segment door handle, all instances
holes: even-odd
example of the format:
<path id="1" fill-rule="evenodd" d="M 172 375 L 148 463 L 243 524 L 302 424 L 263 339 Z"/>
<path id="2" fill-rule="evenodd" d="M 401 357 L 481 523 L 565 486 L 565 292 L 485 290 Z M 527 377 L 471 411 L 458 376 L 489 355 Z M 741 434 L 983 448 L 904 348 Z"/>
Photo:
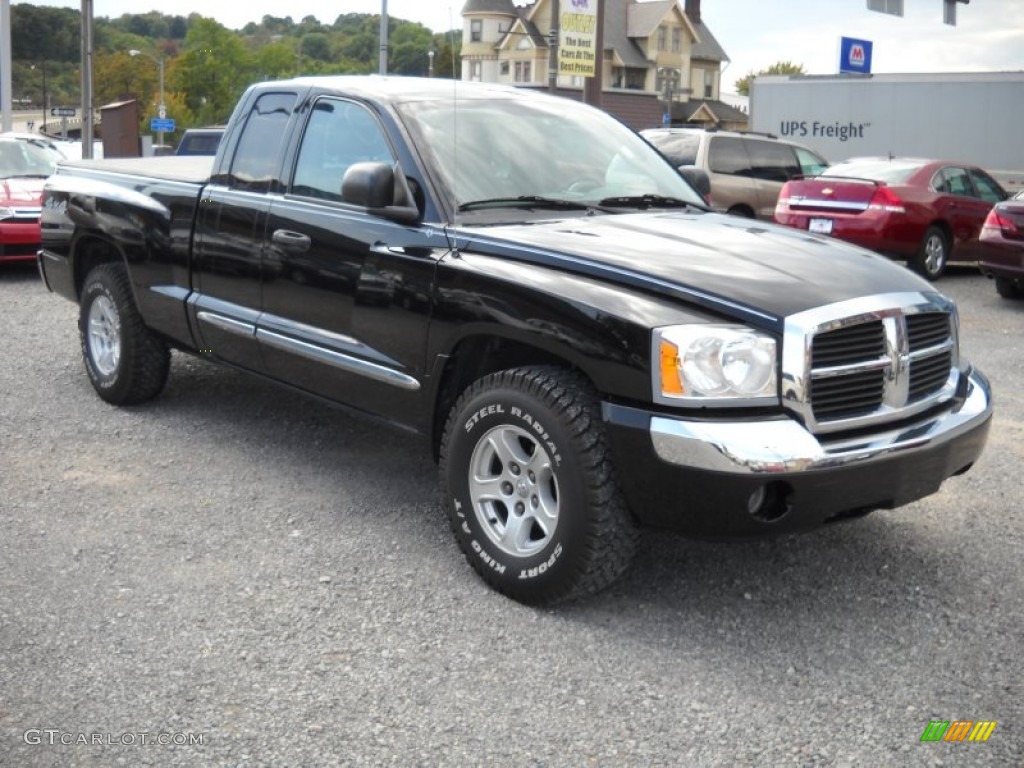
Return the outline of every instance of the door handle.
<path id="1" fill-rule="evenodd" d="M 272 242 L 288 252 L 305 252 L 309 250 L 311 246 L 311 238 L 304 234 L 288 230 L 278 229 L 272 233 Z"/>

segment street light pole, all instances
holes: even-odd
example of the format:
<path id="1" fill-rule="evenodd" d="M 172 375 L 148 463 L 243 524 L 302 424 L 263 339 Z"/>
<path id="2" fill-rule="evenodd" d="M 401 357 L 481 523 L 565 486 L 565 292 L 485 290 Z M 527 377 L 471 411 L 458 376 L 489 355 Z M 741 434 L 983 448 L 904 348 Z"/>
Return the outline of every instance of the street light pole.
<path id="1" fill-rule="evenodd" d="M 46 61 L 44 57 L 42 61 L 42 121 L 40 124 L 39 132 L 44 133 L 48 113 L 47 96 L 46 69 Z"/>
<path id="2" fill-rule="evenodd" d="M 434 76 L 434 59 L 435 53 L 432 49 L 428 53 L 428 77 L 433 78 Z"/>
<path id="3" fill-rule="evenodd" d="M 132 49 L 128 51 L 130 56 L 136 56 L 141 55 L 145 56 L 156 63 L 159 69 L 159 95 L 158 116 L 162 121 L 166 116 L 166 108 L 164 94 L 164 56 L 158 58 L 152 55 L 136 49 Z M 164 142 L 164 131 L 160 130 L 158 133 L 158 145 L 163 146 Z"/>

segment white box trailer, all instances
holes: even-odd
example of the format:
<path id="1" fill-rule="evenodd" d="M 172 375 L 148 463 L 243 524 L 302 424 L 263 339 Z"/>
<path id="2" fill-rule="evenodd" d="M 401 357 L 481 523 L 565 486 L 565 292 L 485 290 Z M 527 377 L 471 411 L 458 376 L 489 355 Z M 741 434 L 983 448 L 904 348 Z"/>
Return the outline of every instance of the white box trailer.
<path id="1" fill-rule="evenodd" d="M 785 137 L 816 150 L 833 163 L 855 156 L 890 155 L 950 159 L 980 165 L 998 178 L 1011 191 L 1024 187 L 1024 72 L 957 73 L 802 76 L 761 76 L 752 80 L 750 110 L 751 129 Z"/>

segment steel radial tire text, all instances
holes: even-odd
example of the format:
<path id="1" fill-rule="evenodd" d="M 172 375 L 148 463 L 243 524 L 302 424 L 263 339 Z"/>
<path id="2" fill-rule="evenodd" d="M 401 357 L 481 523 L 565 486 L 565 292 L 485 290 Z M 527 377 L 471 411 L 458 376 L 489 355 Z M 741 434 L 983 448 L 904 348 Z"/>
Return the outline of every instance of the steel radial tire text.
<path id="1" fill-rule="evenodd" d="M 528 604 L 552 603 L 598 591 L 619 577 L 633 559 L 638 533 L 619 490 L 604 437 L 599 402 L 590 384 L 576 373 L 556 367 L 530 367 L 503 371 L 481 378 L 465 391 L 450 412 L 441 448 L 440 478 L 453 532 L 469 563 L 490 586 L 512 598 Z"/>
<path id="2" fill-rule="evenodd" d="M 913 263 L 913 269 L 930 281 L 937 280 L 945 272 L 948 262 L 951 248 L 949 239 L 943 230 L 936 226 L 930 226 L 925 234 Z"/>
<path id="3" fill-rule="evenodd" d="M 169 374 L 170 356 L 167 346 L 146 327 L 135 304 L 126 271 L 121 265 L 105 264 L 93 269 L 86 278 L 80 300 L 79 331 L 85 366 L 92 385 L 101 398 L 113 404 L 126 405 L 144 402 L 158 395 L 165 386 Z"/>

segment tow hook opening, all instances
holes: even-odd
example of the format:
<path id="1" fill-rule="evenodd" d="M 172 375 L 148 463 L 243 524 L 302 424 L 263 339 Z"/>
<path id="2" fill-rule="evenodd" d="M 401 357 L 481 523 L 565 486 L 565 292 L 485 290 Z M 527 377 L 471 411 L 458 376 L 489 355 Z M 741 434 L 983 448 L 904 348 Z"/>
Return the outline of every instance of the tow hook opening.
<path id="1" fill-rule="evenodd" d="M 780 520 L 792 510 L 792 489 L 789 484 L 781 481 L 773 481 L 762 485 L 753 491 L 748 499 L 748 511 L 752 517 L 762 522 L 774 522 Z"/>

